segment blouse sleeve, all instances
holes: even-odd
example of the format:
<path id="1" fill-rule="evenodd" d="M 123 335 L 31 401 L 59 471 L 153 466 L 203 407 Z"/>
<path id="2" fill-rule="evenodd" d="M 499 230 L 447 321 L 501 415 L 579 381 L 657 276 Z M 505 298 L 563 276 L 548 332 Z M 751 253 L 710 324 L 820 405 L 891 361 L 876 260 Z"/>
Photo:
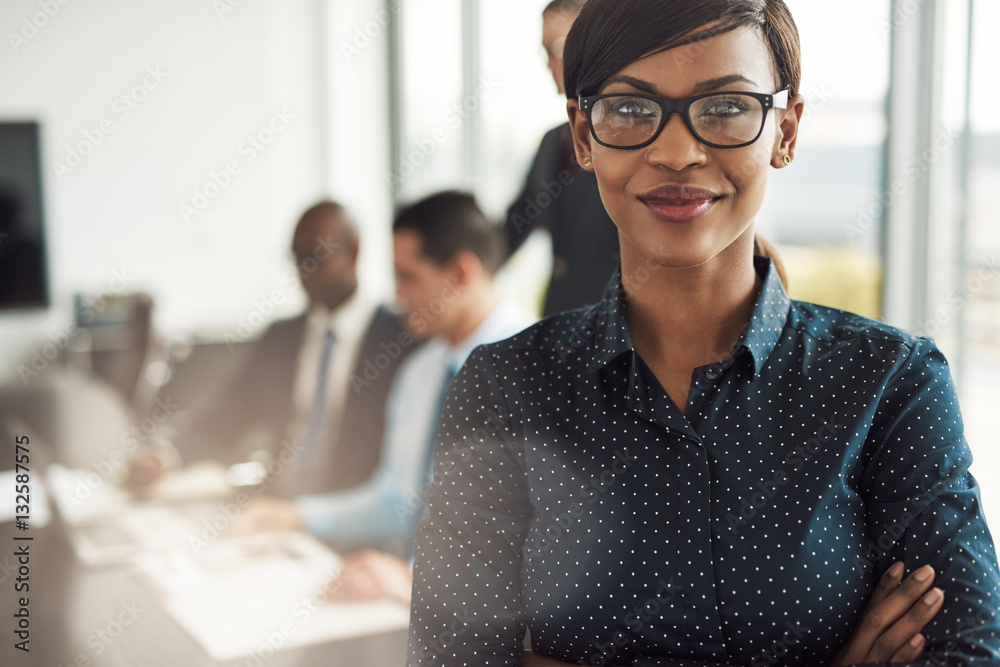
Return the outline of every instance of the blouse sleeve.
<path id="1" fill-rule="evenodd" d="M 924 630 L 928 642 L 920 664 L 965 665 L 1000 665 L 1000 576 L 994 544 L 984 517 L 979 487 L 969 470 L 972 459 L 947 361 L 931 340 L 920 338 L 889 380 L 876 412 L 866 446 L 868 454 L 862 462 L 861 491 L 867 503 L 868 554 L 855 565 L 881 576 L 895 561 L 903 561 L 908 572 L 928 563 L 936 570 L 934 585 L 945 591 L 944 607 Z"/>
<path id="2" fill-rule="evenodd" d="M 476 348 L 453 382 L 439 423 L 432 482 L 426 495 L 428 514 L 421 523 L 416 542 L 413 592 L 407 665 L 411 666 L 507 666 L 520 664 L 525 625 L 521 594 L 522 545 L 532 512 L 528 496 L 523 451 L 518 438 L 517 416 L 510 411 L 491 355 L 485 347 Z"/>

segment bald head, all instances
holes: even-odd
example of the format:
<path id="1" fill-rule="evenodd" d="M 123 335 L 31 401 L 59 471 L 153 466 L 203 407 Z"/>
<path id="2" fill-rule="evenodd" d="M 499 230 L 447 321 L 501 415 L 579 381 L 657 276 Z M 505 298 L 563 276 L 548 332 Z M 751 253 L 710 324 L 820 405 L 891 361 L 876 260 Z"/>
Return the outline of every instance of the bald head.
<path id="1" fill-rule="evenodd" d="M 358 241 L 358 235 L 357 226 L 347 213 L 345 208 L 341 204 L 328 200 L 317 203 L 305 211 L 301 216 L 297 224 L 295 232 L 295 239 L 301 235 L 307 238 L 311 238 L 313 234 L 317 232 L 342 234 L 356 245 Z"/>
<path id="2" fill-rule="evenodd" d="M 296 260 L 300 280 L 311 302 L 322 304 L 331 309 L 338 308 L 357 288 L 358 231 L 356 225 L 341 205 L 331 201 L 323 201 L 309 208 L 300 218 L 293 235 L 292 250 Z"/>

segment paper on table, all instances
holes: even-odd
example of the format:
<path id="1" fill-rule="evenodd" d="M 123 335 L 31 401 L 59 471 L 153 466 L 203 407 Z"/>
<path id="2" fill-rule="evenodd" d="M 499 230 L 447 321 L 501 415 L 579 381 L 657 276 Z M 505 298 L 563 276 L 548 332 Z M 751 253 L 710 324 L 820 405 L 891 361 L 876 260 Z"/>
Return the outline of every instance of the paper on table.
<path id="1" fill-rule="evenodd" d="M 228 661 L 289 648 L 407 628 L 409 611 L 401 604 L 388 601 L 334 604 L 323 601 L 321 593 L 339 570 L 340 558 L 312 537 L 301 533 L 274 533 L 209 544 L 195 556 L 189 548 L 147 555 L 139 564 L 139 570 L 156 590 L 165 609 L 217 660 Z"/>
<path id="2" fill-rule="evenodd" d="M 215 496 L 224 486 L 224 469 L 220 466 L 197 467 L 169 477 L 153 496 L 153 501 L 138 503 L 126 492 L 93 471 L 70 469 L 54 463 L 47 471 L 47 477 L 58 511 L 69 528 L 69 538 L 79 559 L 90 566 L 125 563 L 146 552 L 201 541 L 219 539 L 232 521 L 232 509 L 218 500 L 169 504 L 163 500 L 195 496 L 208 492 Z"/>
<path id="3" fill-rule="evenodd" d="M 129 495 L 93 470 L 74 470 L 59 464 L 51 464 L 45 473 L 58 511 L 64 522 L 71 525 L 113 515 L 129 502 Z"/>

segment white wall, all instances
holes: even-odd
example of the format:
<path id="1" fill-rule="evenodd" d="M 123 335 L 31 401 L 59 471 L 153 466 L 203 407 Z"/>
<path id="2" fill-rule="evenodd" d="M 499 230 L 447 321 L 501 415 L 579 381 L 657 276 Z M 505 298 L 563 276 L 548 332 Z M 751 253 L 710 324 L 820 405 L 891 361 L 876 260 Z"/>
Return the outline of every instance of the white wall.
<path id="1" fill-rule="evenodd" d="M 38 119 L 42 124 L 44 197 L 54 307 L 45 312 L 0 313 L 0 380 L 10 379 L 16 358 L 69 322 L 72 292 L 100 293 L 119 286 L 113 279 L 126 274 L 128 290 L 144 289 L 155 296 L 157 329 L 178 338 L 195 331 L 229 332 L 276 288 L 284 295 L 276 313 L 294 313 L 303 303 L 297 285 L 287 282 L 289 234 L 298 214 L 315 199 L 331 195 L 353 208 L 363 228 L 362 272 L 372 291 L 384 295 L 389 287 L 388 227 L 391 208 L 382 178 L 388 161 L 384 114 L 385 30 L 349 61 L 340 47 L 368 22 L 381 1 L 311 0 L 174 0 L 167 2 L 116 0 L 4 0 L 0 5 L 0 120 Z M 212 189 L 212 173 L 223 171 L 228 163 L 239 170 L 200 213 L 185 221 L 180 205 L 194 206 L 195 190 Z M 70 172 L 57 167 L 89 135 L 97 146 Z M 258 152 L 247 141 L 251 134 L 265 140 L 274 140 Z M 26 20 L 44 27 L 26 30 Z"/>

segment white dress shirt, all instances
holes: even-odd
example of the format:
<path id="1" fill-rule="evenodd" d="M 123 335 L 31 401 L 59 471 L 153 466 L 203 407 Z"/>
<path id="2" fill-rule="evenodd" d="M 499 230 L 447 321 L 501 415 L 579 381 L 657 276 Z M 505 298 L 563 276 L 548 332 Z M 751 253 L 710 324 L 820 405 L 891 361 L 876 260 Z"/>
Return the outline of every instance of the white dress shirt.
<path id="1" fill-rule="evenodd" d="M 438 419 L 440 390 L 447 368 L 458 370 L 475 347 L 507 338 L 521 330 L 531 322 L 523 313 L 502 301 L 469 337 L 459 345 L 452 346 L 442 337 L 432 338 L 407 358 L 400 366 L 394 379 L 387 402 L 386 427 L 380 462 L 371 480 L 362 486 L 343 492 L 299 497 L 299 509 L 310 532 L 327 538 L 354 541 L 373 541 L 409 537 L 421 510 L 421 484 L 427 474 L 429 436 Z"/>

